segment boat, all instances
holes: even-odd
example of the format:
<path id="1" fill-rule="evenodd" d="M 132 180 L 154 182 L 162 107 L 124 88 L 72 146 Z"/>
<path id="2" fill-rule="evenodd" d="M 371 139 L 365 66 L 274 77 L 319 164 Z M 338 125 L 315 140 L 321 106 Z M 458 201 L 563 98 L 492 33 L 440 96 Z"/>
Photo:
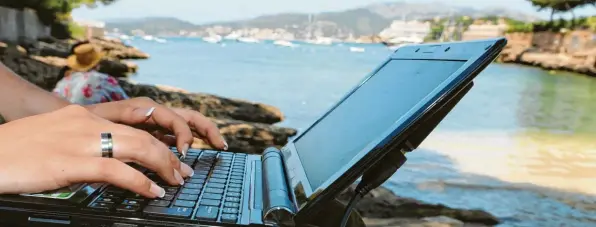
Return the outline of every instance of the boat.
<path id="1" fill-rule="evenodd" d="M 365 48 L 359 47 L 351 47 L 348 49 L 352 52 L 365 52 Z"/>
<path id="2" fill-rule="evenodd" d="M 297 47 L 298 45 L 293 43 L 289 41 L 283 40 L 275 40 L 273 44 L 275 45 L 289 47 Z"/>
<path id="3" fill-rule="evenodd" d="M 333 39 L 331 38 L 323 37 L 319 37 L 315 39 L 309 39 L 305 41 L 306 43 L 318 45 L 329 45 L 333 44 Z"/>
<path id="4" fill-rule="evenodd" d="M 254 38 L 246 37 L 240 37 L 237 39 L 239 42 L 248 43 L 259 43 L 259 40 Z"/>
<path id="5" fill-rule="evenodd" d="M 210 36 L 202 38 L 203 41 L 210 43 L 217 43 L 221 42 L 222 38 L 221 36 L 217 35 L 212 35 L 214 36 Z"/>
<path id="6" fill-rule="evenodd" d="M 154 39 L 154 37 L 150 35 L 146 35 L 142 37 L 143 39 L 149 41 L 153 41 Z"/>
<path id="7" fill-rule="evenodd" d="M 155 36 L 154 41 L 155 41 L 159 43 L 166 43 L 167 41 L 167 40 L 162 38 L 156 37 Z"/>
<path id="8" fill-rule="evenodd" d="M 231 40 L 238 40 L 239 37 L 240 39 L 240 35 L 239 35 L 235 33 L 231 33 L 227 35 L 222 39 Z"/>

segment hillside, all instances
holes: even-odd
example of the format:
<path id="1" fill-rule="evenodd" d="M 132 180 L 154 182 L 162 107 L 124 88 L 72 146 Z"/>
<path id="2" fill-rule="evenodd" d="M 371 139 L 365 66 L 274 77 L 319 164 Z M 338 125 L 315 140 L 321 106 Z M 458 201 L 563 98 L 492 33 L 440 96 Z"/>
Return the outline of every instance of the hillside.
<path id="1" fill-rule="evenodd" d="M 135 20 L 123 22 L 112 21 L 107 23 L 108 28 L 118 28 L 122 31 L 129 31 L 133 29 L 140 29 L 150 34 L 176 33 L 181 30 L 190 30 L 202 34 L 208 27 L 219 26 L 228 27 L 233 29 L 250 28 L 267 28 L 274 29 L 279 28 L 284 29 L 299 38 L 305 36 L 310 31 L 314 35 L 344 38 L 351 34 L 355 36 L 378 34 L 382 30 L 390 25 L 393 20 L 400 19 L 431 19 L 437 17 L 460 16 L 464 15 L 472 17 L 501 16 L 526 21 L 538 20 L 536 16 L 527 14 L 510 9 L 498 8 L 477 9 L 469 7 L 452 6 L 446 3 L 437 2 L 431 3 L 417 3 L 393 2 L 389 3 L 375 4 L 360 8 L 336 12 L 326 12 L 309 15 L 301 13 L 283 13 L 272 15 L 267 15 L 240 21 L 219 22 L 197 25 L 173 18 L 147 18 L 143 20 Z M 312 24 L 308 21 L 312 18 Z"/>

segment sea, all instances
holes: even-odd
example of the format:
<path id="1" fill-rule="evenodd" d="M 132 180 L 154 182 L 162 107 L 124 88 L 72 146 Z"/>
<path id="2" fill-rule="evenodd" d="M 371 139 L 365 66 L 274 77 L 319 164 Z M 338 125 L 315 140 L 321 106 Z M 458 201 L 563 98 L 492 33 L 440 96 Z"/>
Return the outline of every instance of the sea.
<path id="1" fill-rule="evenodd" d="M 524 66 L 493 63 L 476 78 L 474 87 L 418 149 L 408 154 L 408 162 L 384 185 L 398 195 L 458 208 L 481 209 L 492 213 L 504 222 L 498 226 L 596 226 L 596 78 L 569 73 L 548 71 Z M 200 92 L 270 104 L 281 109 L 286 118 L 277 125 L 304 130 L 390 55 L 392 51 L 384 46 L 375 44 L 347 44 L 317 45 L 300 43 L 295 47 L 278 46 L 268 42 L 254 44 L 226 41 L 216 44 L 204 42 L 197 38 L 168 38 L 166 43 L 142 40 L 130 41 L 132 45 L 151 55 L 150 59 L 134 61 L 139 65 L 139 73 L 130 78 L 139 83 L 171 85 L 193 92 Z"/>

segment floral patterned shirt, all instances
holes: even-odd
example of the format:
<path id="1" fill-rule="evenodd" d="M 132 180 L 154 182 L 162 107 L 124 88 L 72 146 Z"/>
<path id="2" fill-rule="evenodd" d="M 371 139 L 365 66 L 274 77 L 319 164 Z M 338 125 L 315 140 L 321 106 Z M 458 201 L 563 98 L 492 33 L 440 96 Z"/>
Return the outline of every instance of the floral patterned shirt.
<path id="1" fill-rule="evenodd" d="M 128 95 L 124 91 L 120 86 L 116 78 L 96 71 L 92 71 L 88 72 L 73 72 L 66 76 L 58 82 L 53 92 L 72 103 L 82 105 L 87 105 L 129 99 Z"/>

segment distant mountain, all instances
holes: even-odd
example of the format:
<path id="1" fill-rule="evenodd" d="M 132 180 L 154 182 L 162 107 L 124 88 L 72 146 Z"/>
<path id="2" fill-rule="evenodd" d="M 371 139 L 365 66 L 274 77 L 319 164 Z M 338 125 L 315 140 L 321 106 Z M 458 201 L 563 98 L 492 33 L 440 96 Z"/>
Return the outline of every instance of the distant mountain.
<path id="1" fill-rule="evenodd" d="M 539 20 L 537 16 L 503 8 L 494 8 L 478 9 L 467 7 L 453 6 L 443 2 L 421 3 L 399 2 L 393 2 L 369 5 L 365 7 L 337 12 L 326 12 L 314 14 L 292 13 L 284 13 L 272 15 L 267 15 L 245 20 L 212 23 L 197 25 L 173 18 L 154 18 L 138 19 L 127 21 L 108 21 L 107 28 L 118 28 L 123 31 L 129 31 L 133 29 L 140 29 L 150 34 L 168 33 L 177 32 L 181 30 L 193 30 L 200 33 L 209 28 L 217 25 L 234 29 L 249 28 L 274 29 L 281 28 L 300 38 L 310 33 L 316 36 L 329 36 L 344 38 L 350 35 L 356 36 L 377 34 L 390 25 L 393 20 L 400 19 L 431 19 L 437 17 L 462 16 L 466 15 L 474 18 L 490 16 L 501 16 L 526 21 Z"/>
<path id="2" fill-rule="evenodd" d="M 142 30 L 148 34 L 158 34 L 166 32 L 177 32 L 181 30 L 197 30 L 197 25 L 186 21 L 175 18 L 167 17 L 149 17 L 147 18 L 133 18 L 127 19 L 123 18 L 106 20 L 106 28 L 109 30 L 116 28 L 121 31 L 129 33 L 134 30 Z"/>

